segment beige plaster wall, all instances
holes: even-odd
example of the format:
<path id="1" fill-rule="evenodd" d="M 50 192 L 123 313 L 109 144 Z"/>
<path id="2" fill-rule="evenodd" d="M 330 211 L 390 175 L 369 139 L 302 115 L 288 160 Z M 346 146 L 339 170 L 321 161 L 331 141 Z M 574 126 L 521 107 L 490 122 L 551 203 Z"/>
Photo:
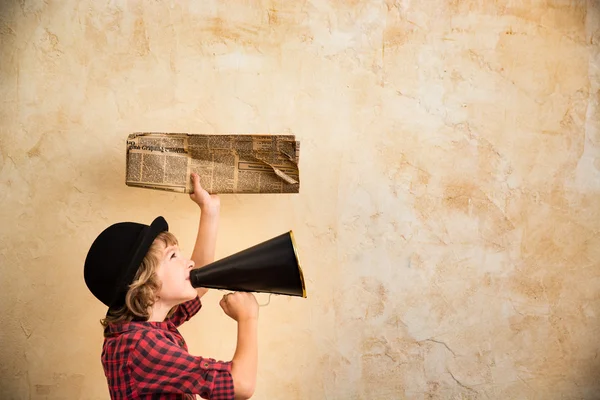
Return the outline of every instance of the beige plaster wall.
<path id="1" fill-rule="evenodd" d="M 3 0 L 0 7 L 0 254 L 1 266 L 0 395 L 1 399 L 105 399 L 109 395 L 100 362 L 102 305 L 89 294 L 82 279 L 83 261 L 91 241 L 107 225 L 124 219 L 149 223 L 156 215 L 164 215 L 186 250 L 190 252 L 198 218 L 196 207 L 186 196 L 125 187 L 125 137 L 133 131 L 216 133 L 294 133 L 302 142 L 300 195 L 224 195 L 218 257 L 222 257 L 291 229 L 295 230 L 307 280 L 308 300 L 273 296 L 270 305 L 261 309 L 258 399 L 600 399 L 600 7 L 596 1 L 415 1 L 111 1 Z M 193 353 L 224 359 L 232 357 L 236 326 L 218 309 L 219 292 L 211 292 L 200 315 L 182 329 Z"/>

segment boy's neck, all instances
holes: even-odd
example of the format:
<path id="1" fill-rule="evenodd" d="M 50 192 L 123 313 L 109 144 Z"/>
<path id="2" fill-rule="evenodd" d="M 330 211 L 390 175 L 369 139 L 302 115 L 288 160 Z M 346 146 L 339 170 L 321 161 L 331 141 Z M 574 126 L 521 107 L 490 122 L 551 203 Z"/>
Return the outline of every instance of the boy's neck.
<path id="1" fill-rule="evenodd" d="M 166 318 L 173 305 L 168 305 L 159 300 L 152 306 L 148 320 L 150 322 L 163 322 Z"/>

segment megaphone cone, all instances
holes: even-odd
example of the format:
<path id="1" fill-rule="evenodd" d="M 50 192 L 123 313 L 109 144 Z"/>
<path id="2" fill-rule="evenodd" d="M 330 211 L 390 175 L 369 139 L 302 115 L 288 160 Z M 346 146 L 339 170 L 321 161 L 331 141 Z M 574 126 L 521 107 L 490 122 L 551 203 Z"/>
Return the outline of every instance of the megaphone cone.
<path id="1" fill-rule="evenodd" d="M 306 293 L 304 279 L 298 258 L 292 230 L 286 233 L 220 260 L 200 268 L 194 269 L 190 272 L 190 280 L 193 287 L 221 289 L 235 291 L 260 292 L 302 297 L 306 297 Z"/>

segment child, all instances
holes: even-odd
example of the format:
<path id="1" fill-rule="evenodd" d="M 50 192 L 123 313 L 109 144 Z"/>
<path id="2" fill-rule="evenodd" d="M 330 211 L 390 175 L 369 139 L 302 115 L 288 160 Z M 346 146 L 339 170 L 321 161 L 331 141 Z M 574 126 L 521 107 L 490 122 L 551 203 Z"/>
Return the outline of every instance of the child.
<path id="1" fill-rule="evenodd" d="M 101 358 L 112 399 L 194 399 L 196 394 L 209 399 L 247 399 L 253 395 L 256 380 L 258 303 L 252 293 L 234 293 L 223 296 L 219 304 L 226 314 L 236 321 L 238 326 L 237 345 L 231 362 L 218 362 L 213 359 L 194 356 L 188 353 L 186 344 L 177 327 L 197 313 L 201 307 L 200 297 L 208 290 L 192 288 L 189 278 L 189 271 L 196 266 L 200 267 L 213 261 L 214 257 L 220 205 L 219 197 L 207 193 L 200 185 L 198 175 L 192 174 L 193 192 L 190 197 L 200 208 L 202 214 L 191 261 L 180 253 L 176 239 L 168 230 L 168 225 L 162 217 L 156 218 L 150 226 L 131 222 L 117 223 L 104 230 L 93 243 L 86 258 L 84 270 L 85 281 L 92 294 L 109 307 L 106 317 L 102 322 L 105 338 Z"/>

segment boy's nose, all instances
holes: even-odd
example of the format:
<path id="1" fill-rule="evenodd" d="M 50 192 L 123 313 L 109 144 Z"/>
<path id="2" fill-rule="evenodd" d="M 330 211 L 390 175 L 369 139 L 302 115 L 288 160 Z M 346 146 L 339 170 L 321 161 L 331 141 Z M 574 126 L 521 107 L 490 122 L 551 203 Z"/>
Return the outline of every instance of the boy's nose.
<path id="1" fill-rule="evenodd" d="M 193 260 L 189 260 L 189 263 L 188 268 L 191 269 L 195 266 L 195 264 Z"/>

